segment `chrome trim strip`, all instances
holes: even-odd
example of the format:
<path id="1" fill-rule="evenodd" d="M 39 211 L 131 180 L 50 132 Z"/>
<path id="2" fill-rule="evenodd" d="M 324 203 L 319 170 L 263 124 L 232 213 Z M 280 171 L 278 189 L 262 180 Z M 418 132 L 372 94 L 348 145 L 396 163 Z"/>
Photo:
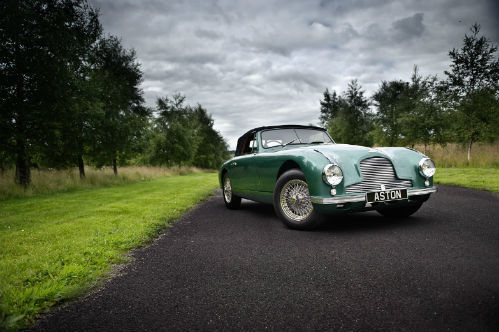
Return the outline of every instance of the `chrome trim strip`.
<path id="1" fill-rule="evenodd" d="M 324 198 L 316 197 L 311 196 L 311 202 L 317 204 L 340 204 L 354 202 L 366 202 L 366 194 L 350 196 Z M 438 190 L 435 186 L 430 188 L 418 189 L 408 189 L 408 197 L 412 196 L 423 195 L 434 193 Z"/>
<path id="2" fill-rule="evenodd" d="M 357 195 L 355 196 L 337 197 L 325 198 L 315 197 L 311 197 L 311 201 L 312 203 L 321 204 L 337 204 L 353 202 L 361 202 L 365 201 L 365 195 Z"/>
<path id="3" fill-rule="evenodd" d="M 412 196 L 429 194 L 437 192 L 437 187 L 430 187 L 432 188 L 418 189 L 408 190 L 408 195 L 409 197 Z"/>
<path id="4" fill-rule="evenodd" d="M 322 155 L 332 164 L 336 163 L 333 161 L 335 160 L 333 160 L 324 153 L 318 150 L 319 149 L 314 149 L 314 151 L 315 151 Z"/>

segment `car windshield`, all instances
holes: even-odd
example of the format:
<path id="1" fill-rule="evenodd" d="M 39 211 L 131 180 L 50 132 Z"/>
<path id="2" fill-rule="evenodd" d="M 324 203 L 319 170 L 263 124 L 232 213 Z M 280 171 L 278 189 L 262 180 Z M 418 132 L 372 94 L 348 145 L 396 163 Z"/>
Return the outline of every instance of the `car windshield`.
<path id="1" fill-rule="evenodd" d="M 325 131 L 314 129 L 306 129 L 293 128 L 289 129 L 278 129 L 266 130 L 261 133 L 262 145 L 265 148 L 269 148 L 277 146 L 284 146 L 294 144 L 310 144 L 333 143 L 331 139 Z"/>

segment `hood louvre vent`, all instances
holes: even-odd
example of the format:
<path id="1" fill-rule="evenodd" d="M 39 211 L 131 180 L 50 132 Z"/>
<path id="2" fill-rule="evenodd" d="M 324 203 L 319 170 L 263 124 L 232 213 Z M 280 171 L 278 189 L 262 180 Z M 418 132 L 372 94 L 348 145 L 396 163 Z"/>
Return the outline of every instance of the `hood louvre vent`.
<path id="1" fill-rule="evenodd" d="M 392 163 L 388 159 L 380 157 L 374 157 L 361 160 L 360 167 L 363 178 L 362 182 L 350 185 L 346 187 L 346 194 L 357 193 L 362 193 L 374 191 L 381 191 L 381 185 L 384 185 L 387 190 L 391 189 L 408 188 L 412 187 L 412 181 L 399 179 L 396 176 Z"/>

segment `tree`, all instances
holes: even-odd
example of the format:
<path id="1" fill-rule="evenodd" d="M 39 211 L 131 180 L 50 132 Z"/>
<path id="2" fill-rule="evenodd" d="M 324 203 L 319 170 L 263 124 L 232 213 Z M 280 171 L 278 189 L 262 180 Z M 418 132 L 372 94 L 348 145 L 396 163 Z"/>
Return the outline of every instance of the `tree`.
<path id="1" fill-rule="evenodd" d="M 374 101 L 377 108 L 377 112 L 374 119 L 378 129 L 378 140 L 384 145 L 394 146 L 402 140 L 403 136 L 403 125 L 401 121 L 402 115 L 408 112 L 407 94 L 409 89 L 409 83 L 400 80 L 396 81 L 383 81 L 380 87 L 374 94 L 372 98 Z"/>
<path id="2" fill-rule="evenodd" d="M 142 80 L 142 73 L 140 69 L 140 65 L 136 60 L 135 51 L 125 49 L 118 38 L 111 36 L 98 40 L 94 49 L 92 58 L 93 68 L 90 79 L 94 82 L 97 90 L 98 98 L 102 104 L 102 112 L 96 114 L 95 137 L 91 151 L 92 157 L 100 166 L 112 162 L 114 174 L 117 175 L 117 165 L 119 160 L 123 161 L 137 153 L 141 143 L 142 133 L 148 124 L 149 110 L 142 105 L 143 101 L 142 92 L 139 86 Z"/>
<path id="3" fill-rule="evenodd" d="M 321 114 L 320 115 L 320 121 L 322 126 L 327 126 L 328 122 L 337 116 L 339 111 L 341 107 L 342 102 L 341 97 L 337 95 L 336 90 L 331 94 L 327 88 L 326 89 L 323 95 L 324 99 L 320 101 L 320 106 L 321 104 L 320 110 Z"/>
<path id="4" fill-rule="evenodd" d="M 419 74 L 418 67 L 414 65 L 414 71 L 410 82 L 405 82 L 401 80 L 391 81 L 383 81 L 379 89 L 374 94 L 372 98 L 378 110 L 374 116 L 377 127 L 375 131 L 375 135 L 378 143 L 392 146 L 405 144 L 412 145 L 423 142 L 426 152 L 426 146 L 431 143 L 444 143 L 445 116 L 444 109 L 440 102 L 441 96 L 437 88 L 437 78 L 433 76 L 424 77 Z"/>
<path id="5" fill-rule="evenodd" d="M 176 94 L 171 98 L 166 97 L 157 99 L 157 112 L 158 116 L 155 120 L 154 131 L 149 159 L 152 164 L 161 165 L 192 165 L 205 168 L 218 168 L 223 161 L 227 158 L 227 145 L 221 136 L 213 127 L 214 121 L 204 108 L 199 104 L 194 108 L 188 105 L 184 105 L 185 97 L 179 94 Z"/>
<path id="6" fill-rule="evenodd" d="M 335 118 L 331 119 L 328 124 L 328 129 L 332 137 L 339 142 L 343 143 L 363 145 L 372 145 L 372 140 L 370 133 L 372 126 L 372 121 L 370 112 L 368 99 L 364 96 L 364 92 L 356 80 L 353 80 L 349 83 L 347 91 L 343 95 L 341 99 L 338 114 Z"/>
<path id="7" fill-rule="evenodd" d="M 198 145 L 198 139 L 195 133 L 195 124 L 193 121 L 193 112 L 190 107 L 184 105 L 185 97 L 179 94 L 175 94 L 171 99 L 167 97 L 157 99 L 157 105 L 156 112 L 159 116 L 155 119 L 154 134 L 152 145 L 152 152 L 150 158 L 150 163 L 158 165 L 175 165 L 190 164 Z"/>
<path id="8" fill-rule="evenodd" d="M 61 139 L 60 146 L 61 161 L 58 165 L 68 166 L 76 164 L 79 170 L 80 178 L 84 178 L 85 174 L 84 155 L 88 154 L 95 140 L 97 123 L 103 112 L 103 103 L 99 100 L 97 83 L 90 78 L 92 69 L 89 65 L 87 74 L 81 76 L 76 78 L 72 88 L 76 96 L 66 103 L 63 121 L 60 130 Z"/>
<path id="9" fill-rule="evenodd" d="M 31 0 L 23 1 L 8 0 L 0 2 L 0 75 L 0 140 L 0 155 L 6 155 L 15 160 L 16 170 L 16 182 L 27 187 L 31 181 L 30 164 L 35 153 L 58 142 L 58 131 L 62 100 L 67 100 L 67 87 L 73 78 L 73 69 L 78 67 L 81 54 L 85 49 L 87 42 L 99 32 L 98 13 L 89 6 L 85 0 Z"/>
<path id="10" fill-rule="evenodd" d="M 59 139 L 56 143 L 42 151 L 44 158 L 43 164 L 53 167 L 66 167 L 77 165 L 81 179 L 85 177 L 85 170 L 83 156 L 87 154 L 95 136 L 95 127 L 98 114 L 102 112 L 102 103 L 99 99 L 99 84 L 93 79 L 92 72 L 95 68 L 92 62 L 93 51 L 97 42 L 102 36 L 102 29 L 100 24 L 95 24 L 91 33 L 81 37 L 82 40 L 78 54 L 78 59 L 70 69 L 70 79 L 67 83 L 64 98 L 60 98 L 59 107 L 61 111 L 56 130 L 56 134 Z"/>
<path id="11" fill-rule="evenodd" d="M 444 143 L 446 139 L 445 131 L 447 127 L 448 116 L 441 102 L 442 96 L 439 91 L 438 82 L 436 76 L 430 76 L 424 77 L 418 73 L 418 66 L 414 66 L 414 71 L 409 85 L 404 97 L 407 111 L 401 114 L 401 124 L 406 143 L 413 145 L 416 143 L 423 143 L 425 154 L 427 146 L 431 143 Z"/>
<path id="12" fill-rule="evenodd" d="M 197 124 L 197 136 L 199 137 L 198 144 L 193 162 L 194 165 L 203 168 L 214 169 L 219 168 L 222 163 L 228 158 L 227 152 L 228 146 L 221 135 L 213 128 L 214 122 L 212 118 L 202 106 L 198 104 L 198 105 L 194 110 L 194 114 Z"/>
<path id="13" fill-rule="evenodd" d="M 475 24 L 470 28 L 471 34 L 465 35 L 461 49 L 453 49 L 449 53 L 452 62 L 450 71 L 445 71 L 447 78 L 447 87 L 454 105 L 455 111 L 453 115 L 457 139 L 468 144 L 468 161 L 470 161 L 472 145 L 476 142 L 490 140 L 498 137 L 499 129 L 499 107 L 498 103 L 499 73 L 499 60 L 497 56 L 497 46 L 492 44 L 485 36 L 479 36 L 480 25 Z"/>
<path id="14" fill-rule="evenodd" d="M 462 99 L 458 105 L 456 111 L 452 116 L 455 134 L 460 140 L 467 143 L 467 157 L 470 163 L 472 146 L 476 142 L 493 141 L 498 137 L 499 129 L 499 103 L 495 94 L 497 92 L 490 89 L 481 89 Z"/>

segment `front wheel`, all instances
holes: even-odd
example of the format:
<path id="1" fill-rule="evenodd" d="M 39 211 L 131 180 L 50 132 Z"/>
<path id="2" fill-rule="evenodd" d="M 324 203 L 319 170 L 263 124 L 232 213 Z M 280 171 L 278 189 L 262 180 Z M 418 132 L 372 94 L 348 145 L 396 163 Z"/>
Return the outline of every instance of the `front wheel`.
<path id="1" fill-rule="evenodd" d="M 320 220 L 311 203 L 309 191 L 304 174 L 299 169 L 292 169 L 281 175 L 277 181 L 274 191 L 274 195 L 273 200 L 275 212 L 284 224 L 289 227 L 295 229 L 312 229 L 316 227 L 320 224 Z"/>
<path id="2" fill-rule="evenodd" d="M 227 208 L 232 209 L 239 209 L 241 204 L 241 197 L 237 196 L 232 192 L 232 188 L 230 179 L 228 174 L 226 172 L 223 176 L 223 189 L 222 187 L 224 201 Z"/>
<path id="3" fill-rule="evenodd" d="M 423 203 L 422 202 L 414 205 L 393 208 L 389 207 L 385 207 L 377 209 L 377 212 L 386 217 L 395 218 L 403 218 L 408 217 L 416 212 L 421 207 Z"/>

